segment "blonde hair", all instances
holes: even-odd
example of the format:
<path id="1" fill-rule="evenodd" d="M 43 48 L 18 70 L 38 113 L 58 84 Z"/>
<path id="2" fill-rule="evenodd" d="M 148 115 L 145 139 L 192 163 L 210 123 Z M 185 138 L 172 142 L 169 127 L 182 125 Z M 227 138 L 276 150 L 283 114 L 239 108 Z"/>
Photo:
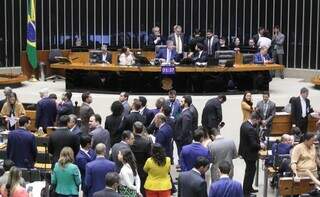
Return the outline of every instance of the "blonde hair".
<path id="1" fill-rule="evenodd" d="M 65 167 L 65 165 L 69 163 L 73 163 L 74 161 L 74 154 L 73 150 L 69 147 L 65 147 L 61 150 L 60 155 L 58 162 L 59 163 L 61 167 Z"/>

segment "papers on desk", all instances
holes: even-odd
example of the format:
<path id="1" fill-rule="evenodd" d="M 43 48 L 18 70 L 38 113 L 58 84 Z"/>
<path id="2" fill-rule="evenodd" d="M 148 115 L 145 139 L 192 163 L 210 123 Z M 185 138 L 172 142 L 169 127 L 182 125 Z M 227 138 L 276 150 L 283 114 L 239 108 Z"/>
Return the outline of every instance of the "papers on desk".
<path id="1" fill-rule="evenodd" d="M 291 115 L 289 113 L 285 112 L 276 112 L 276 115 Z"/>
<path id="2" fill-rule="evenodd" d="M 15 116 L 11 115 L 8 119 L 9 125 L 11 127 L 13 127 L 17 122 L 17 120 Z"/>

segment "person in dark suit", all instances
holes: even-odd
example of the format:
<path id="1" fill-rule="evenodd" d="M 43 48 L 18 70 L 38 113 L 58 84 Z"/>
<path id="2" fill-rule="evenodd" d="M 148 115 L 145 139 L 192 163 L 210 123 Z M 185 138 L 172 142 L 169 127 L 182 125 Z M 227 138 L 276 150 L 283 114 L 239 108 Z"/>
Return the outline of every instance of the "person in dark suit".
<path id="1" fill-rule="evenodd" d="M 258 33 L 254 35 L 253 35 L 252 39 L 253 37 L 255 44 L 257 44 L 261 36 L 262 37 L 263 36 L 265 29 L 265 28 L 261 26 L 261 27 L 258 28 Z"/>
<path id="2" fill-rule="evenodd" d="M 165 43 L 166 43 L 164 38 L 161 34 L 160 29 L 158 26 L 156 26 L 152 28 L 152 34 L 149 35 L 148 40 L 148 45 L 151 46 L 161 45 L 165 45 Z"/>
<path id="3" fill-rule="evenodd" d="M 80 129 L 83 135 L 84 134 L 88 134 L 89 132 L 89 120 L 90 116 L 94 114 L 94 112 L 90 105 L 92 102 L 92 95 L 91 97 L 90 92 L 86 92 L 82 94 L 82 102 L 83 102 L 80 108 L 79 114 L 81 121 L 81 125 Z"/>
<path id="4" fill-rule="evenodd" d="M 190 96 L 188 94 L 188 97 L 190 97 L 191 103 L 189 109 L 191 111 L 192 115 L 192 125 L 193 131 L 197 129 L 198 127 L 198 112 L 196 108 L 193 104 L 192 101 L 192 97 Z"/>
<path id="5" fill-rule="evenodd" d="M 247 196 L 251 196 L 251 193 L 257 192 L 252 186 L 255 174 L 256 168 L 256 162 L 258 158 L 258 154 L 259 150 L 265 148 L 265 144 L 261 143 L 259 138 L 257 129 L 256 129 L 259 124 L 261 120 L 261 118 L 258 113 L 254 112 L 253 112 L 248 120 L 242 123 L 240 130 L 240 135 L 239 154 L 244 160 L 246 164 L 245 174 L 243 183 L 243 187 L 244 195 Z"/>
<path id="6" fill-rule="evenodd" d="M 139 100 L 141 103 L 140 113 L 143 117 L 145 121 L 145 126 L 147 127 L 149 126 L 151 122 L 154 117 L 154 115 L 152 111 L 146 107 L 147 103 L 147 99 L 143 96 L 139 96 Z"/>
<path id="7" fill-rule="evenodd" d="M 194 30 L 193 35 L 190 40 L 188 45 L 189 45 L 188 47 L 190 52 L 192 53 L 196 51 L 195 46 L 196 48 L 197 43 L 203 43 L 205 38 L 203 36 L 201 31 L 199 30 L 201 29 L 195 29 L 195 32 Z"/>
<path id="8" fill-rule="evenodd" d="M 128 116 L 131 110 L 131 108 L 128 102 L 129 97 L 129 93 L 125 92 L 121 92 L 119 98 L 119 100 L 122 104 L 124 108 L 123 113 L 123 115 Z"/>
<path id="9" fill-rule="evenodd" d="M 60 154 L 61 150 L 66 146 L 71 147 L 75 156 L 79 152 L 80 146 L 79 137 L 68 130 L 70 129 L 67 128 L 67 124 L 70 119 L 70 117 L 66 115 L 62 115 L 64 116 L 61 116 L 59 122 L 59 127 L 49 136 L 48 147 L 48 151 L 50 155 L 51 153 L 52 159 L 51 158 L 52 163 L 52 167 L 53 169 L 55 163 L 58 161 Z"/>
<path id="10" fill-rule="evenodd" d="M 89 134 L 90 135 L 92 139 L 91 144 L 92 148 L 95 149 L 96 145 L 100 143 L 103 143 L 106 147 L 106 155 L 105 155 L 108 159 L 110 148 L 110 135 L 109 131 L 104 129 L 101 125 L 101 117 L 99 114 L 95 114 L 91 116 L 89 120 L 89 129 L 91 130 Z"/>
<path id="11" fill-rule="evenodd" d="M 144 117 L 140 114 L 141 103 L 138 99 L 134 99 L 132 106 L 132 109 L 129 115 L 124 117 L 123 123 L 123 127 L 120 127 L 120 130 L 128 130 L 132 131 L 134 122 L 139 121 L 143 123 L 144 125 L 146 121 L 145 121 Z"/>
<path id="12" fill-rule="evenodd" d="M 208 159 L 204 157 L 198 157 L 192 169 L 188 171 L 180 173 L 178 179 L 178 197 L 206 197 L 208 196 L 207 191 L 207 186 L 206 181 L 202 178 L 204 177 L 206 172 L 209 168 L 210 163 Z"/>
<path id="13" fill-rule="evenodd" d="M 211 158 L 209 150 L 201 144 L 203 142 L 204 138 L 204 130 L 201 128 L 196 129 L 198 130 L 193 131 L 193 143 L 183 146 L 180 156 L 180 166 L 182 171 L 186 171 L 191 170 L 194 165 L 195 164 L 198 157 L 201 156 L 205 157 L 206 158 L 210 161 L 211 161 Z"/>
<path id="14" fill-rule="evenodd" d="M 81 134 L 81 131 L 77 123 L 77 116 L 73 114 L 70 114 L 69 117 L 70 118 L 68 123 L 67 124 L 68 129 L 74 134 L 78 136 L 80 139 Z"/>
<path id="15" fill-rule="evenodd" d="M 112 62 L 112 55 L 111 53 L 107 51 L 107 47 L 106 45 L 102 45 L 101 50 L 102 52 L 98 59 L 99 62 L 104 63 L 111 64 Z"/>
<path id="16" fill-rule="evenodd" d="M 81 146 L 79 151 L 75 159 L 75 163 L 78 167 L 80 171 L 81 177 L 81 188 L 84 193 L 84 196 L 87 196 L 88 194 L 85 186 L 86 164 L 92 161 L 96 158 L 96 154 L 94 150 L 92 149 L 91 148 L 91 140 L 90 136 L 86 135 L 87 136 L 81 136 L 80 140 L 80 144 Z"/>
<path id="17" fill-rule="evenodd" d="M 213 34 L 215 33 L 210 29 L 208 29 L 207 32 L 206 36 L 208 37 L 204 40 L 204 45 L 206 46 L 207 50 L 208 56 L 210 56 L 214 57 L 216 51 L 219 50 L 219 38 Z"/>
<path id="18" fill-rule="evenodd" d="M 254 64 L 270 64 L 274 62 L 272 60 L 268 53 L 268 48 L 264 47 L 261 47 L 260 50 L 260 52 L 256 53 L 254 56 Z"/>
<path id="19" fill-rule="evenodd" d="M 173 135 L 173 139 L 175 140 L 177 147 L 178 151 L 178 155 L 180 155 L 181 150 L 184 145 L 189 145 L 192 141 L 192 117 L 192 113 L 189 108 L 191 102 L 190 98 L 183 96 L 181 100 L 181 105 L 182 111 L 178 118 L 176 119 L 175 123 L 175 127 Z"/>
<path id="20" fill-rule="evenodd" d="M 31 123 L 30 118 L 25 116 L 23 116 L 19 118 L 19 123 L 20 127 L 17 129 L 10 132 L 8 136 L 7 151 L 7 158 L 13 161 L 14 162 L 16 167 L 24 168 L 28 168 L 29 169 L 34 167 L 34 164 L 36 160 L 37 152 L 36 142 L 35 137 L 31 132 L 27 130 Z"/>
<path id="21" fill-rule="evenodd" d="M 142 123 L 137 121 L 138 122 L 135 122 L 133 126 L 134 140 L 133 144 L 130 146 L 136 160 L 137 167 L 137 171 L 140 178 L 141 184 L 142 186 L 145 182 L 147 177 L 147 173 L 143 170 L 144 165 L 149 157 L 151 156 L 151 146 L 152 140 L 143 133 L 144 131 L 144 127 Z M 140 187 L 141 194 L 145 195 L 145 192 L 144 187 Z"/>
<path id="22" fill-rule="evenodd" d="M 210 130 L 213 128 L 218 128 L 218 126 L 222 120 L 222 106 L 221 106 L 226 100 L 226 96 L 224 95 L 220 95 L 216 98 L 213 98 L 207 101 L 207 103 L 206 103 L 202 113 L 202 121 L 201 119 L 202 125 L 205 129 Z"/>
<path id="23" fill-rule="evenodd" d="M 86 165 L 85 186 L 88 192 L 88 197 L 92 197 L 94 193 L 101 190 L 105 188 L 105 177 L 107 173 L 116 171 L 116 167 L 115 163 L 105 158 L 106 152 L 106 148 L 104 144 L 103 143 L 99 143 L 96 147 L 96 159 L 86 164 Z"/>
<path id="24" fill-rule="evenodd" d="M 56 119 L 60 120 L 58 119 L 63 115 L 69 115 L 74 113 L 74 108 L 73 104 L 71 100 L 72 97 L 72 93 L 69 91 L 68 91 L 64 93 L 62 98 L 62 102 L 59 103 L 57 107 L 58 118 Z"/>
<path id="25" fill-rule="evenodd" d="M 308 124 L 308 115 L 314 111 L 310 104 L 310 100 L 307 98 L 309 93 L 309 91 L 307 88 L 303 87 L 300 91 L 300 96 L 294 98 L 291 103 L 291 111 L 292 127 L 296 127 L 300 128 L 301 132 L 305 133 L 307 132 Z"/>
<path id="26" fill-rule="evenodd" d="M 54 126 L 55 120 L 56 122 L 57 112 L 57 106 L 55 100 L 52 99 L 48 97 L 48 89 L 44 89 L 40 91 L 40 95 L 41 99 L 40 102 L 39 100 L 36 106 L 36 128 L 42 127 L 44 131 L 47 127 Z"/>
<path id="27" fill-rule="evenodd" d="M 120 178 L 118 174 L 119 173 L 114 172 L 110 172 L 106 174 L 105 179 L 106 185 L 104 189 L 94 193 L 93 196 L 94 197 L 121 197 L 121 196 L 117 191 L 118 185 L 119 187 Z"/>
<path id="28" fill-rule="evenodd" d="M 168 40 L 172 40 L 175 47 L 177 53 L 176 57 L 176 61 L 178 62 L 183 58 L 184 46 L 185 46 L 184 41 L 185 41 L 184 34 L 182 32 L 182 27 L 179 25 L 174 25 L 174 33 L 173 33 L 168 36 Z"/>
<path id="29" fill-rule="evenodd" d="M 176 97 L 176 93 L 177 94 L 175 90 L 173 89 L 168 92 L 168 94 L 169 98 L 166 103 L 168 104 L 171 109 L 171 114 L 170 114 L 173 119 L 176 119 L 179 115 L 181 113 L 181 109 L 180 102 Z"/>
<path id="30" fill-rule="evenodd" d="M 262 121 L 261 123 L 264 128 L 265 128 L 267 133 L 264 134 L 269 135 L 270 131 L 271 131 L 272 121 L 275 115 L 276 111 L 276 104 L 269 99 L 270 97 L 270 96 L 269 92 L 264 92 L 263 95 L 263 100 L 258 102 L 255 110 L 259 113 L 260 117 L 262 117 Z"/>
<path id="31" fill-rule="evenodd" d="M 121 141 L 121 135 L 123 131 L 122 131 L 119 129 L 124 119 L 124 117 L 123 112 L 124 108 L 120 101 L 114 101 L 111 106 L 111 110 L 112 114 L 106 117 L 105 122 L 105 129 L 109 131 L 110 135 L 110 142 L 111 146 Z"/>
<path id="32" fill-rule="evenodd" d="M 230 164 L 226 161 L 222 161 L 219 165 L 220 179 L 216 181 L 211 184 L 209 193 L 209 197 L 220 197 L 224 196 L 231 197 L 243 197 L 243 192 L 241 183 L 238 182 L 231 179 L 230 180 L 229 174 L 231 170 L 231 164 Z"/>
<path id="33" fill-rule="evenodd" d="M 158 113 L 155 117 L 155 121 L 154 119 L 155 125 L 158 129 L 158 130 L 155 135 L 155 142 L 160 144 L 164 149 L 167 157 L 168 157 L 172 158 L 173 152 L 172 146 L 173 136 L 173 131 L 171 127 L 167 122 L 167 117 L 162 113 Z"/>
<path id="34" fill-rule="evenodd" d="M 163 48 L 159 49 L 158 53 L 156 54 L 156 58 L 162 63 L 169 63 L 167 64 L 175 63 L 176 61 L 177 56 L 176 49 L 175 50 L 173 42 L 172 40 L 168 40 L 166 43 L 167 48 Z"/>
<path id="35" fill-rule="evenodd" d="M 112 156 L 111 154 L 112 161 L 114 161 L 116 165 L 117 169 L 117 173 L 118 171 L 119 173 L 122 166 L 123 165 L 121 161 L 118 160 L 118 155 L 119 151 L 126 149 L 127 149 L 131 150 L 130 146 L 133 145 L 135 138 L 134 139 L 134 134 L 130 131 L 127 130 L 122 133 L 122 138 L 121 142 L 114 144 L 112 148 Z"/>
<path id="36" fill-rule="evenodd" d="M 197 43 L 195 47 L 195 51 L 192 55 L 191 58 L 193 63 L 204 63 L 208 61 L 208 55 L 206 51 L 204 51 L 205 47 L 202 43 Z"/>

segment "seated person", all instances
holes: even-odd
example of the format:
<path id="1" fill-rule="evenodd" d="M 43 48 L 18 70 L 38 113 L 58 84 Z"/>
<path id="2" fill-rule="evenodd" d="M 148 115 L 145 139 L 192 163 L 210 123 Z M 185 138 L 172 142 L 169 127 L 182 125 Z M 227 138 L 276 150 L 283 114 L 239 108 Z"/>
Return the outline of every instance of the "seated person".
<path id="1" fill-rule="evenodd" d="M 269 64 L 273 63 L 273 62 L 268 53 L 268 48 L 266 47 L 261 47 L 260 50 L 260 52 L 256 53 L 254 56 L 254 64 Z"/>
<path id="2" fill-rule="evenodd" d="M 189 50 L 190 52 L 194 52 L 196 51 L 195 46 L 196 48 L 197 43 L 202 43 L 204 42 L 204 38 L 201 34 L 201 33 L 200 29 L 196 29 L 193 34 L 193 35 L 190 40 L 189 43 Z"/>
<path id="3" fill-rule="evenodd" d="M 74 46 L 71 48 L 71 52 L 87 52 L 89 51 L 88 47 L 83 45 L 82 40 L 79 38 L 77 38 L 77 39 Z"/>
<path id="4" fill-rule="evenodd" d="M 176 58 L 177 52 L 176 54 L 176 49 L 174 48 L 174 44 L 172 40 L 167 40 L 166 45 L 168 47 L 164 48 L 161 48 L 158 52 L 156 56 L 156 58 L 160 60 L 161 63 L 174 63 Z"/>
<path id="5" fill-rule="evenodd" d="M 102 45 L 101 49 L 102 53 L 100 57 L 99 55 L 99 60 L 97 61 L 109 64 L 112 63 L 112 55 L 111 53 L 107 51 L 107 47 L 106 45 Z"/>
<path id="6" fill-rule="evenodd" d="M 236 37 L 232 39 L 232 43 L 231 44 L 230 49 L 236 51 L 236 52 L 240 52 L 240 39 L 237 37 Z"/>
<path id="7" fill-rule="evenodd" d="M 290 154 L 290 150 L 292 149 L 293 145 L 293 139 L 290 135 L 286 134 L 283 134 L 281 137 L 281 142 L 279 143 L 274 143 L 272 147 L 272 155 L 274 156 L 276 154 L 282 155 L 285 154 Z"/>
<path id="8" fill-rule="evenodd" d="M 150 34 L 148 40 L 148 44 L 152 46 L 161 45 L 165 45 L 165 40 L 161 34 L 160 29 L 158 26 L 156 26 L 152 28 L 152 34 Z"/>
<path id="9" fill-rule="evenodd" d="M 119 57 L 119 65 L 133 65 L 135 62 L 135 58 L 133 54 L 128 47 L 124 46 L 121 50 L 121 53 Z"/>
<path id="10" fill-rule="evenodd" d="M 248 42 L 248 46 L 242 46 L 240 49 L 241 53 L 246 53 L 255 54 L 257 52 L 257 48 L 255 42 L 253 38 L 250 38 Z"/>
<path id="11" fill-rule="evenodd" d="M 218 50 L 229 50 L 229 47 L 227 46 L 225 37 L 221 36 L 219 40 L 220 45 Z"/>
<path id="12" fill-rule="evenodd" d="M 195 63 L 202 63 L 207 62 L 208 56 L 206 51 L 204 51 L 205 46 L 201 43 L 197 43 L 195 47 L 195 52 L 192 54 L 191 59 L 192 57 L 192 62 Z"/>

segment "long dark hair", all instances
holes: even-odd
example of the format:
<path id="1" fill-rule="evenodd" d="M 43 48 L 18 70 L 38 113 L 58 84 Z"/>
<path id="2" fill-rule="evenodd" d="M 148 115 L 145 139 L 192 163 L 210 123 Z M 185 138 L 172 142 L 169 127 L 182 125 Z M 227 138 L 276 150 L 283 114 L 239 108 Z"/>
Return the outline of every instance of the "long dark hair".
<path id="1" fill-rule="evenodd" d="M 154 145 L 153 143 L 152 150 L 152 157 L 151 157 L 154 162 L 158 165 L 160 166 L 164 166 L 166 163 L 166 157 L 164 149 L 159 143 L 155 143 Z"/>
<path id="2" fill-rule="evenodd" d="M 137 174 L 137 167 L 135 158 L 132 152 L 130 151 L 132 150 L 125 149 L 120 151 L 122 152 L 121 153 L 123 157 L 123 160 L 124 162 L 129 164 L 133 172 L 133 175 L 136 176 Z"/>
<path id="3" fill-rule="evenodd" d="M 252 101 L 247 101 L 246 99 L 246 95 L 250 93 L 251 95 L 251 92 L 249 91 L 245 91 L 243 97 L 242 101 L 247 103 L 251 108 L 253 108 L 253 104 Z"/>

